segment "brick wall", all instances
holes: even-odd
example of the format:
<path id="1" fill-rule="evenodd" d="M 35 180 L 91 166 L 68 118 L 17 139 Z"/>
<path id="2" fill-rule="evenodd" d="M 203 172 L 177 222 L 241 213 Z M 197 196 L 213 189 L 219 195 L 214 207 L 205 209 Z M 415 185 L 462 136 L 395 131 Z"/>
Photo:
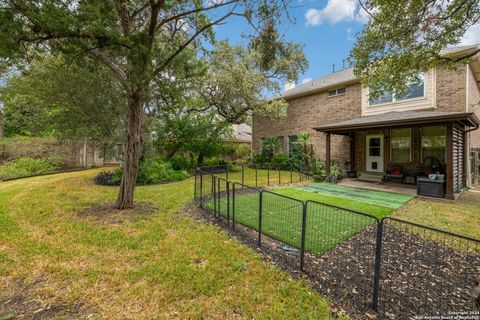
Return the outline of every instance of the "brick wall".
<path id="1" fill-rule="evenodd" d="M 296 135 L 300 132 L 307 131 L 311 134 L 315 154 L 320 160 L 325 160 L 325 138 L 323 134 L 317 132 L 312 128 L 322 125 L 345 120 L 356 118 L 361 116 L 361 84 L 347 85 L 345 94 L 333 97 L 329 97 L 327 92 L 318 93 L 305 97 L 294 99 L 289 101 L 289 107 L 287 113 L 287 118 L 283 121 L 273 121 L 257 116 L 253 116 L 253 138 L 252 145 L 254 154 L 260 153 L 261 148 L 261 137 L 272 136 L 283 136 Z M 344 166 L 349 159 L 349 138 L 341 136 L 333 135 L 331 141 L 332 149 L 331 158 L 338 161 Z M 285 150 L 287 150 L 288 141 L 285 137 Z"/>
<path id="2" fill-rule="evenodd" d="M 468 80 L 467 87 L 468 85 L 467 108 L 468 112 L 474 112 L 480 120 L 480 91 L 477 84 L 473 74 L 470 68 L 468 68 Z M 474 131 L 469 133 L 470 135 L 470 148 L 480 148 L 480 129 Z"/>
<path id="3" fill-rule="evenodd" d="M 465 112 L 466 96 L 466 75 L 467 67 L 463 64 L 457 64 L 454 69 L 444 66 L 437 67 L 436 72 L 436 111 L 443 112 Z"/>
<path id="4" fill-rule="evenodd" d="M 319 126 L 345 120 L 361 117 L 361 102 L 362 98 L 361 83 L 346 86 L 346 94 L 334 97 L 329 97 L 327 92 L 316 93 L 309 96 L 294 99 L 289 101 L 289 107 L 286 121 L 270 121 L 264 118 L 256 116 L 253 117 L 253 140 L 252 145 L 254 154 L 259 153 L 261 148 L 261 137 L 272 136 L 285 136 L 285 151 L 287 148 L 289 135 L 295 135 L 302 131 L 310 132 L 314 146 L 315 155 L 321 160 L 325 160 L 325 138 L 323 134 L 316 132 L 313 128 Z M 459 63 L 454 69 L 444 66 L 438 67 L 435 71 L 436 76 L 435 83 L 435 97 L 436 111 L 443 112 L 465 112 L 467 86 L 466 79 L 467 66 Z M 344 136 L 332 135 L 332 142 L 331 159 L 338 160 L 341 165 L 346 167 L 350 157 L 349 138 Z M 365 170 L 365 133 L 356 136 L 356 170 Z M 480 146 L 480 129 L 474 144 Z M 418 161 L 419 155 L 413 154 L 412 160 Z M 388 155 L 388 149 L 384 155 Z M 480 112 L 480 105 L 477 110 Z"/>

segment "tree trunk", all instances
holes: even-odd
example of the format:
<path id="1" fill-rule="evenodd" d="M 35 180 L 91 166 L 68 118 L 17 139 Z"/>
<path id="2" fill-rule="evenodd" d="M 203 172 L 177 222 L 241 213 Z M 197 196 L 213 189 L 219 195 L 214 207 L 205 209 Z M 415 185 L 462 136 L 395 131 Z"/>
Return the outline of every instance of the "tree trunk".
<path id="1" fill-rule="evenodd" d="M 115 208 L 120 209 L 133 208 L 133 198 L 138 172 L 140 158 L 142 153 L 143 141 L 141 134 L 141 126 L 142 104 L 139 94 L 132 94 L 128 100 L 128 113 L 127 142 L 126 146 L 123 173 Z"/>

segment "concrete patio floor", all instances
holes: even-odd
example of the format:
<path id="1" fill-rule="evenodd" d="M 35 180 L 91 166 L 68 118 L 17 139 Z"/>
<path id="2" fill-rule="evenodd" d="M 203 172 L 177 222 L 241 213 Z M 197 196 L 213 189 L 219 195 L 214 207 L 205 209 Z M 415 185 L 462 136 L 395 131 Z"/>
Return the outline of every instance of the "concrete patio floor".
<path id="1" fill-rule="evenodd" d="M 413 196 L 417 196 L 416 189 L 416 185 L 407 185 L 399 183 L 391 182 L 386 183 L 362 181 L 358 179 L 349 178 L 345 178 L 338 182 L 339 185 L 348 187 L 368 189 L 372 190 L 388 192 L 392 192 L 410 195 Z"/>

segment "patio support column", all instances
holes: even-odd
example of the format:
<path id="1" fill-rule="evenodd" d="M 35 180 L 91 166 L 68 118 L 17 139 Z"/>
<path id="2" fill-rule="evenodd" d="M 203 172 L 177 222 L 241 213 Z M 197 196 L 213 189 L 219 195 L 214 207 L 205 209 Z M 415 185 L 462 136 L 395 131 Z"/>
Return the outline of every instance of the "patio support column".
<path id="1" fill-rule="evenodd" d="M 326 137 L 325 135 L 326 141 L 326 171 L 327 177 L 329 177 L 331 172 L 331 138 L 330 133 L 326 133 Z"/>
<path id="2" fill-rule="evenodd" d="M 355 152 L 355 148 L 356 150 L 355 143 L 355 134 L 353 131 L 350 135 L 350 172 L 352 177 L 356 177 L 356 166 L 355 161 L 356 163 Z"/>
<path id="3" fill-rule="evenodd" d="M 448 199 L 455 199 L 454 197 L 453 176 L 454 172 L 453 163 L 453 127 L 452 123 L 448 123 L 446 130 L 446 168 L 445 172 L 446 176 L 446 192 L 445 197 Z"/>

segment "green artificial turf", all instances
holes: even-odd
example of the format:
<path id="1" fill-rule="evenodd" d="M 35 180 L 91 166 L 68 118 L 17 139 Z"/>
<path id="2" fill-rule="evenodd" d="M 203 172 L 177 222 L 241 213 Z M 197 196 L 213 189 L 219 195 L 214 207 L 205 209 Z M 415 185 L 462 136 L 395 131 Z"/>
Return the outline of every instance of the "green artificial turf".
<path id="1" fill-rule="evenodd" d="M 366 189 L 349 187 L 328 183 L 315 183 L 308 186 L 301 187 L 301 189 L 325 195 L 333 196 L 353 201 L 376 205 L 389 208 L 396 209 L 400 208 L 401 206 L 414 197 L 415 196 L 400 193 L 388 192 Z"/>
<path id="2" fill-rule="evenodd" d="M 305 250 L 314 254 L 320 255 L 336 246 L 365 228 L 375 222 L 375 218 L 370 218 L 350 211 L 321 204 L 313 203 L 308 206 L 306 225 Z M 264 192 L 262 203 L 262 233 L 297 248 L 301 246 L 303 207 L 303 202 L 282 196 L 292 190 L 296 190 L 313 195 L 313 193 L 296 189 L 284 189 L 274 192 Z M 231 219 L 235 217 L 235 222 L 242 224 L 257 230 L 259 225 L 259 193 L 237 194 L 235 198 L 235 211 L 233 211 L 233 204 L 230 200 L 230 207 L 227 211 L 227 197 L 222 197 L 217 208 L 220 214 Z M 204 205 L 208 208 L 213 210 L 214 200 L 209 200 Z"/>

